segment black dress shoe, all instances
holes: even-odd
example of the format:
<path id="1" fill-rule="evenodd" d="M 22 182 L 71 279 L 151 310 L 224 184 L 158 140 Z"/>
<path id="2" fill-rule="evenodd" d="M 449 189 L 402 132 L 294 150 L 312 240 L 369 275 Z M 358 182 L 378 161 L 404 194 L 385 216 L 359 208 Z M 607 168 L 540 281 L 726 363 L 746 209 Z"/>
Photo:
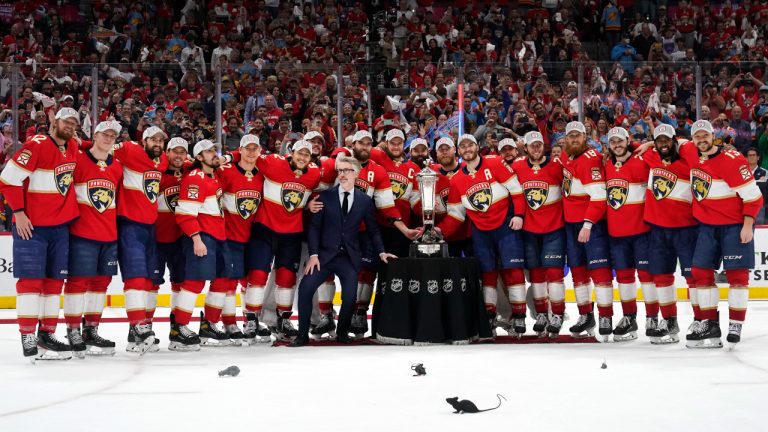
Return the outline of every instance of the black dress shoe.
<path id="1" fill-rule="evenodd" d="M 289 347 L 300 347 L 308 345 L 309 341 L 309 340 L 308 336 L 298 336 L 290 343 Z"/>
<path id="2" fill-rule="evenodd" d="M 344 333 L 338 333 L 336 338 L 336 342 L 341 343 L 350 343 L 351 340 L 348 334 Z"/>

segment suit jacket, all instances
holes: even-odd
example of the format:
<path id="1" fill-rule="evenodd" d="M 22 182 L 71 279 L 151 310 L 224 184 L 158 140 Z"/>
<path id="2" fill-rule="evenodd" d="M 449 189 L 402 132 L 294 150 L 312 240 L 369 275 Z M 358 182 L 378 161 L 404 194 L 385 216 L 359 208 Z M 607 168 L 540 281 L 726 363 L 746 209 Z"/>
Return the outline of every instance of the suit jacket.
<path id="1" fill-rule="evenodd" d="M 313 215 L 308 234 L 308 249 L 310 255 L 317 254 L 321 265 L 324 265 L 338 255 L 342 247 L 346 250 L 355 271 L 359 270 L 362 260 L 362 256 L 360 248 L 360 235 L 369 235 L 377 255 L 385 251 L 378 225 L 375 219 L 375 207 L 372 199 L 362 192 L 353 188 L 354 197 L 352 205 L 347 216 L 343 217 L 339 195 L 339 185 L 321 193 L 319 198 L 323 205 L 323 210 Z M 365 222 L 366 232 L 360 232 L 359 230 L 361 222 Z"/>

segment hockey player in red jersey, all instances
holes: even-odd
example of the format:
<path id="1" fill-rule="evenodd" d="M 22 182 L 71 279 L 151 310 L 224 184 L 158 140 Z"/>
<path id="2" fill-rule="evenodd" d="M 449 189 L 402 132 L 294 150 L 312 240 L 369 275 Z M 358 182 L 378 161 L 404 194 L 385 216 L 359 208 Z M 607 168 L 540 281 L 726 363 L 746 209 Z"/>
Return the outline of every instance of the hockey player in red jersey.
<path id="1" fill-rule="evenodd" d="M 656 316 L 658 307 L 653 279 L 648 270 L 650 227 L 644 222 L 644 206 L 649 170 L 648 165 L 643 161 L 642 156 L 633 156 L 629 142 L 629 135 L 624 128 L 614 127 L 608 132 L 609 154 L 605 168 L 607 196 L 607 222 L 610 239 L 612 269 L 616 272 L 623 312 L 623 317 L 613 330 L 614 340 L 618 342 L 637 339 L 637 290 L 635 272 L 640 281 L 644 296 L 650 301 L 646 306 L 646 316 Z"/>
<path id="2" fill-rule="evenodd" d="M 127 350 L 144 353 L 154 346 L 156 340 L 151 321 L 147 316 L 148 298 L 152 295 L 153 283 L 157 276 L 155 225 L 157 219 L 159 190 L 162 174 L 167 168 L 167 159 L 163 152 L 164 143 L 167 136 L 160 128 L 153 126 L 143 132 L 141 144 L 130 141 L 115 145 L 114 156 L 123 166 L 123 179 L 118 194 L 118 259 L 124 284 L 125 304 L 130 325 Z"/>
<path id="3" fill-rule="evenodd" d="M 754 239 L 754 220 L 764 201 L 744 156 L 734 150 L 724 150 L 713 144 L 713 127 L 707 120 L 697 120 L 691 128 L 693 142 L 681 145 L 680 154 L 691 165 L 691 184 L 693 199 L 693 216 L 699 222 L 698 235 L 693 261 L 692 273 L 696 284 L 702 321 L 687 337 L 687 346 L 691 348 L 717 348 L 722 347 L 718 313 L 719 289 L 715 284 L 714 272 L 722 262 L 729 284 L 729 325 L 727 341 L 733 345 L 739 342 L 748 302 L 749 270 L 755 266 Z"/>
<path id="4" fill-rule="evenodd" d="M 75 194 L 71 187 L 77 162 L 78 144 L 73 138 L 79 123 L 78 113 L 72 108 L 62 108 L 57 112 L 50 135 L 36 135 L 29 139 L 7 164 L 0 175 L 0 191 L 13 211 L 13 274 L 16 279 L 18 321 L 24 357 L 36 358 L 67 359 L 72 357 L 71 346 L 56 339 L 55 331 L 59 314 L 59 302 L 62 286 L 68 272 L 69 238 L 69 224 L 79 216 Z"/>
<path id="5" fill-rule="evenodd" d="M 253 304 L 254 288 L 246 286 L 243 292 L 243 307 L 246 320 L 243 333 L 237 326 L 235 314 L 235 298 L 238 282 L 246 277 L 246 261 L 247 251 L 246 246 L 250 239 L 253 223 L 262 201 L 263 186 L 264 178 L 256 168 L 256 162 L 261 153 L 261 148 L 258 137 L 254 135 L 244 135 L 240 141 L 240 162 L 223 164 L 216 173 L 222 188 L 226 235 L 227 253 L 231 264 L 230 273 L 213 281 L 209 293 L 206 297 L 205 318 L 212 323 L 217 323 L 220 315 L 223 322 L 225 332 L 232 344 L 239 345 L 244 341 L 248 343 L 271 340 L 269 329 L 260 328 Z"/>
<path id="6" fill-rule="evenodd" d="M 546 331 L 550 337 L 556 337 L 561 330 L 565 308 L 564 266 L 565 262 L 565 237 L 562 194 L 563 170 L 559 160 L 553 160 L 544 153 L 544 138 L 539 131 L 532 131 L 525 134 L 524 139 L 528 156 L 518 158 L 512 165 L 522 189 L 522 193 L 513 195 L 515 214 L 523 218 L 522 234 L 525 247 L 525 260 L 529 275 L 536 313 L 536 322 L 532 328 L 541 335 Z M 549 306 L 547 301 L 551 302 L 552 317 L 548 318 Z"/>
<path id="7" fill-rule="evenodd" d="M 231 265 L 226 252 L 226 239 L 224 215 L 221 206 L 222 189 L 214 171 L 221 165 L 214 144 L 208 140 L 203 140 L 195 144 L 193 153 L 196 160 L 192 170 L 183 178 L 175 214 L 177 222 L 183 232 L 182 247 L 185 258 L 185 279 L 173 310 L 174 319 L 171 325 L 169 349 L 179 351 L 195 351 L 200 349 L 200 343 L 212 338 L 223 344 L 228 340 L 227 335 L 201 316 L 201 330 L 199 335 L 191 331 L 188 327 L 198 294 L 202 292 L 206 282 L 229 274 Z"/>
<path id="8" fill-rule="evenodd" d="M 82 358 L 86 353 L 96 355 L 114 355 L 115 343 L 99 336 L 98 329 L 104 306 L 107 289 L 112 277 L 117 274 L 117 255 L 116 193 L 123 173 L 121 164 L 115 160 L 111 154 L 116 139 L 122 128 L 116 121 L 103 121 L 95 128 L 93 145 L 90 149 L 79 151 L 74 177 L 74 185 L 80 217 L 70 227 L 69 273 L 64 288 L 64 314 L 67 327 L 67 337 L 75 355 Z M 81 333 L 81 318 L 84 325 Z"/>
<path id="9" fill-rule="evenodd" d="M 590 148 L 586 141 L 586 130 L 581 122 L 570 122 L 566 127 L 566 157 L 562 159 L 563 173 L 564 214 L 566 225 L 566 252 L 568 265 L 572 274 L 576 299 L 580 316 L 576 324 L 569 329 L 574 337 L 594 336 L 595 323 L 591 298 L 591 286 L 590 282 L 594 282 L 601 320 L 600 333 L 603 339 L 611 334 L 612 328 L 611 320 L 613 296 L 612 277 L 610 269 L 608 237 L 605 219 L 606 205 L 606 195 L 604 171 L 601 154 Z"/>
<path id="10" fill-rule="evenodd" d="M 523 225 L 523 218 L 515 215 L 510 195 L 521 194 L 521 188 L 513 171 L 500 158 L 493 156 L 483 157 L 479 155 L 479 147 L 473 135 L 465 134 L 459 138 L 459 151 L 466 164 L 460 171 L 451 178 L 448 202 L 448 216 L 437 226 L 447 237 L 456 232 L 468 216 L 472 226 L 472 237 L 475 255 L 480 262 L 485 302 L 492 328 L 495 327 L 497 296 L 496 288 L 499 271 L 508 293 L 512 309 L 512 324 L 514 333 L 520 336 L 525 332 L 525 316 L 526 310 L 523 243 L 519 231 Z"/>

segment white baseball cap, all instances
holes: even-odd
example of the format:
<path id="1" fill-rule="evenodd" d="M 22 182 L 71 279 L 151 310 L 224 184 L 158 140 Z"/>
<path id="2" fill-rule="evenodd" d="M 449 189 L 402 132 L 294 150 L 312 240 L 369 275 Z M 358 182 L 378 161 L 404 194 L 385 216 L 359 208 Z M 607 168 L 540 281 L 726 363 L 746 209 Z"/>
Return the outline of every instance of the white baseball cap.
<path id="1" fill-rule="evenodd" d="M 257 146 L 261 147 L 259 138 L 255 135 L 250 134 L 246 134 L 241 138 L 240 143 L 240 148 L 246 147 L 248 145 L 254 142 Z"/>
<path id="2" fill-rule="evenodd" d="M 436 149 L 443 145 L 446 145 L 452 148 L 455 148 L 455 144 L 451 138 L 446 136 L 447 137 L 441 137 L 436 143 L 435 147 Z"/>
<path id="3" fill-rule="evenodd" d="M 214 143 L 210 140 L 204 139 L 195 144 L 193 152 L 193 156 L 197 156 L 198 155 L 202 152 L 216 147 Z"/>
<path id="4" fill-rule="evenodd" d="M 311 153 L 312 151 L 312 145 L 311 143 L 307 141 L 302 139 L 295 142 L 292 147 L 292 152 L 296 152 L 302 149 L 305 149 Z"/>
<path id="5" fill-rule="evenodd" d="M 468 140 L 474 143 L 475 144 L 477 144 L 477 141 L 475 137 L 471 134 L 464 134 L 460 136 L 458 140 L 458 144 L 460 145 L 463 141 Z"/>
<path id="6" fill-rule="evenodd" d="M 410 148 L 412 149 L 419 145 L 423 145 L 428 148 L 429 148 L 428 144 L 426 140 L 422 138 L 415 138 L 410 144 Z"/>
<path id="7" fill-rule="evenodd" d="M 697 132 L 701 130 L 702 130 L 706 131 L 713 135 L 714 131 L 714 130 L 711 124 L 708 120 L 696 120 L 698 121 L 694 122 L 691 128 L 691 136 L 692 136 Z"/>
<path id="8" fill-rule="evenodd" d="M 627 140 L 629 139 L 629 135 L 627 131 L 622 127 L 615 127 L 610 129 L 607 135 L 609 142 L 612 138 L 616 137 L 619 138 L 623 140 Z"/>
<path id="9" fill-rule="evenodd" d="M 353 136 L 353 141 L 356 142 L 360 141 L 365 138 L 369 138 L 369 139 L 373 140 L 373 138 L 370 132 L 366 130 L 361 130 L 356 132 Z"/>
<path id="10" fill-rule="evenodd" d="M 665 124 L 660 124 L 654 128 L 653 138 L 656 139 L 661 136 L 666 136 L 670 138 L 674 138 L 675 133 L 674 129 L 671 125 Z"/>
<path id="11" fill-rule="evenodd" d="M 179 137 L 175 137 L 171 139 L 170 140 L 167 145 L 167 150 L 171 150 L 175 148 L 182 148 L 186 150 L 188 150 L 188 142 L 183 138 Z"/>
<path id="12" fill-rule="evenodd" d="M 311 131 L 309 132 L 308 132 L 304 135 L 303 140 L 308 141 L 314 138 L 320 138 L 324 143 L 325 139 L 322 133 L 315 131 Z"/>
<path id="13" fill-rule="evenodd" d="M 571 121 L 573 122 L 569 122 L 566 126 L 565 133 L 567 135 L 572 131 L 577 131 L 583 134 L 586 134 L 586 130 L 584 125 L 580 122 L 576 121 Z"/>
<path id="14" fill-rule="evenodd" d="M 386 141 L 390 141 L 394 139 L 395 138 L 400 138 L 404 141 L 405 141 L 405 137 L 403 133 L 400 129 L 392 129 L 387 132 L 386 137 Z"/>
<path id="15" fill-rule="evenodd" d="M 156 126 L 151 126 L 144 131 L 142 136 L 144 140 L 148 139 L 149 138 L 158 134 L 158 133 L 163 135 L 164 139 L 167 139 L 168 137 L 166 133 L 163 130 Z"/>
<path id="16" fill-rule="evenodd" d="M 80 124 L 80 119 L 77 111 L 72 108 L 66 107 L 61 109 L 56 113 L 55 119 L 62 120 L 70 118 L 74 118 Z"/>
<path id="17" fill-rule="evenodd" d="M 111 120 L 107 121 L 103 121 L 98 124 L 95 129 L 93 133 L 99 133 L 104 132 L 108 130 L 112 130 L 118 135 L 122 129 L 122 126 L 117 121 Z"/>
<path id="18" fill-rule="evenodd" d="M 501 140 L 500 140 L 498 144 L 498 150 L 500 150 L 505 147 L 509 146 L 517 148 L 516 141 L 510 138 L 505 138 Z"/>
<path id="19" fill-rule="evenodd" d="M 535 142 L 539 142 L 544 143 L 544 138 L 542 134 L 540 132 L 536 131 L 529 131 L 524 135 L 524 139 L 525 145 L 529 145 Z M 498 147 L 501 148 L 501 142 Z"/>

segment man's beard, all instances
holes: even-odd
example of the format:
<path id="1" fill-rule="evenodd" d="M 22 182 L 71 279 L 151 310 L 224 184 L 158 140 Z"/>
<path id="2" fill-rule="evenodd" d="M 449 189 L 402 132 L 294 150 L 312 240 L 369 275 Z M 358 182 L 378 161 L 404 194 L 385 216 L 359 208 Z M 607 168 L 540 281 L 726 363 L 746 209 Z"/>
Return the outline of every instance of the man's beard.
<path id="1" fill-rule="evenodd" d="M 220 167 L 220 162 L 218 158 L 219 157 L 212 159 L 211 163 L 208 163 L 204 161 L 202 161 L 202 164 L 206 166 L 215 170 L 216 169 Z"/>
<path id="2" fill-rule="evenodd" d="M 427 160 L 429 159 L 428 156 L 412 156 L 411 159 L 419 168 L 424 168 L 426 165 Z"/>
<path id="3" fill-rule="evenodd" d="M 156 150 L 153 148 L 148 148 L 146 149 L 145 150 L 146 154 L 148 155 L 150 159 L 155 159 L 161 156 L 162 152 L 162 148 Z"/>
<path id="4" fill-rule="evenodd" d="M 449 156 L 439 157 L 438 155 L 438 162 L 443 166 L 452 165 L 455 161 L 455 157 L 453 156 Z"/>
<path id="5" fill-rule="evenodd" d="M 64 141 L 69 141 L 73 136 L 74 135 L 64 131 L 65 130 L 59 130 L 57 127 L 55 134 L 56 137 Z"/>
<path id="6" fill-rule="evenodd" d="M 359 162 L 363 163 L 367 162 L 370 156 L 370 152 L 362 151 L 360 151 L 353 149 L 353 154 L 354 158 L 358 160 Z"/>

